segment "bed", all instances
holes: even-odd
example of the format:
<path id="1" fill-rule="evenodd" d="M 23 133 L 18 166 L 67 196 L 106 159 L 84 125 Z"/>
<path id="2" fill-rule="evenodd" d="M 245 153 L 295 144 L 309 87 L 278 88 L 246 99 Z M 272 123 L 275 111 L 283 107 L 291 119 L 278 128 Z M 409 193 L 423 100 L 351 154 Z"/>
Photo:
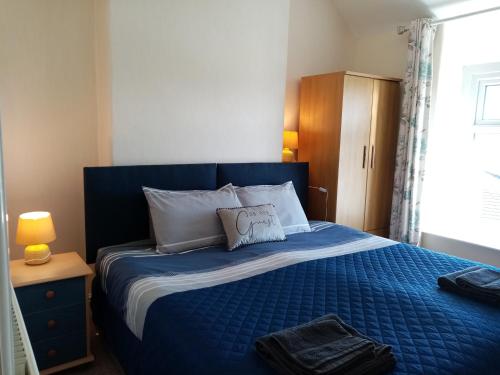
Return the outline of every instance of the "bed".
<path id="1" fill-rule="evenodd" d="M 254 349 L 255 339 L 270 332 L 303 323 L 328 313 L 334 313 L 363 333 L 392 347 L 397 360 L 393 374 L 489 374 L 495 371 L 500 353 L 500 312 L 497 308 L 440 290 L 435 282 L 439 275 L 465 268 L 477 263 L 389 240 L 336 224 L 318 221 L 311 221 L 312 232 L 289 235 L 286 242 L 256 244 L 229 253 L 221 245 L 173 256 L 156 253 L 150 237 L 147 205 L 140 187 L 145 185 L 162 189 L 215 189 L 231 181 L 234 185 L 278 184 L 292 180 L 302 205 L 307 207 L 308 181 L 307 164 L 252 163 L 84 168 L 87 262 L 97 264 L 91 303 L 94 321 L 128 374 L 273 374 L 272 370 L 259 358 Z"/>

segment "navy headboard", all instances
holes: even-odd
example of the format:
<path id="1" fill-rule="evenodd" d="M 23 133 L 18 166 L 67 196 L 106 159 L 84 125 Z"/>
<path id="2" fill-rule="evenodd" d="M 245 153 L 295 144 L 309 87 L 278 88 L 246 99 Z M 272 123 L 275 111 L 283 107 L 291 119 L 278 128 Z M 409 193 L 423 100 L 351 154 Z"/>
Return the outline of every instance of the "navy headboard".
<path id="1" fill-rule="evenodd" d="M 294 187 L 304 209 L 307 213 L 308 181 L 308 163 L 233 163 L 229 164 L 217 164 L 217 187 L 221 187 L 229 183 L 231 183 L 236 186 L 261 185 L 274 185 L 281 184 L 288 181 L 293 181 Z"/>
<path id="2" fill-rule="evenodd" d="M 102 167 L 84 167 L 85 224 L 86 252 L 87 263 L 94 263 L 98 248 L 127 242 L 149 238 L 149 216 L 147 203 L 142 190 L 142 186 L 171 190 L 190 190 L 194 189 L 213 190 L 230 182 L 240 186 L 263 184 L 278 184 L 292 180 L 303 207 L 307 209 L 308 163 L 245 163 L 241 164 L 203 164 L 128 166 Z"/>

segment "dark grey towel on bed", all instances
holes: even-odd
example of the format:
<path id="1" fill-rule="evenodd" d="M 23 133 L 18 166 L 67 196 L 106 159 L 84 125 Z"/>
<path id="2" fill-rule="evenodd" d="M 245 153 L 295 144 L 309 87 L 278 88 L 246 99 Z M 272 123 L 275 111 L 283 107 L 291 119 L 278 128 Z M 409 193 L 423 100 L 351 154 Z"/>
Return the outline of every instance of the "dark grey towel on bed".
<path id="1" fill-rule="evenodd" d="M 441 276 L 438 279 L 438 285 L 444 289 L 483 301 L 495 304 L 500 304 L 500 272 L 478 266 L 474 266 L 456 272 Z"/>
<path id="2" fill-rule="evenodd" d="M 330 314 L 305 324 L 279 331 L 257 339 L 256 344 L 257 351 L 269 364 L 280 372 L 286 374 L 307 374 L 322 375 L 345 374 L 381 374 L 389 370 L 394 366 L 395 362 L 390 346 L 380 344 L 359 333 L 353 328 L 346 324 L 336 315 Z"/>

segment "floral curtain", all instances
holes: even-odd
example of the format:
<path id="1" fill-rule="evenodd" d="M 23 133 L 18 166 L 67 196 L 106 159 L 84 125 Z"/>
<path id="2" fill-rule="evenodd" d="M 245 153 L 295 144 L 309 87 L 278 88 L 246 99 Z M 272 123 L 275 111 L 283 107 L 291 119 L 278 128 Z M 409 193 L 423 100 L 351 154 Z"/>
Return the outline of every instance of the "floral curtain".
<path id="1" fill-rule="evenodd" d="M 390 230 L 390 237 L 398 241 L 416 244 L 420 241 L 420 202 L 424 177 L 432 80 L 432 73 L 433 44 L 436 28 L 430 19 L 418 19 L 411 23 L 409 34 L 408 49 L 408 65 L 404 81 L 404 92 L 399 129 L 392 206 Z"/>

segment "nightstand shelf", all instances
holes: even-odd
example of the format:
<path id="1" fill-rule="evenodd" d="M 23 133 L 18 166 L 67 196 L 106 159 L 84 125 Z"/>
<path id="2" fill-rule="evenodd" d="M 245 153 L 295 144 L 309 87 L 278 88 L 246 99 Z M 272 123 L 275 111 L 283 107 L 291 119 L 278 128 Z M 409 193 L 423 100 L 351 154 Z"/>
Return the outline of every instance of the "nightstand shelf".
<path id="1" fill-rule="evenodd" d="M 38 365 L 42 374 L 49 374 L 88 362 L 94 359 L 89 346 L 89 310 L 87 298 L 92 271 L 84 261 L 74 252 L 53 255 L 49 263 L 38 266 L 31 266 L 25 265 L 23 260 L 11 261 L 10 265 L 12 282 L 18 299 Z"/>

